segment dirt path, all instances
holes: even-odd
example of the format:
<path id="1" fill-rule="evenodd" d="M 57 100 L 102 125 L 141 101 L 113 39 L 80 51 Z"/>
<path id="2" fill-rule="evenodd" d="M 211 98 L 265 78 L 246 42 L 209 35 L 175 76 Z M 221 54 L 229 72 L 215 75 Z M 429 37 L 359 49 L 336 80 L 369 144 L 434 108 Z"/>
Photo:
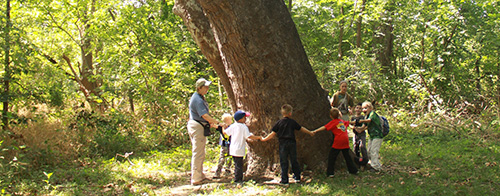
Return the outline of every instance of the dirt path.
<path id="1" fill-rule="evenodd" d="M 210 195 L 212 193 L 216 194 L 231 195 L 235 193 L 238 195 L 265 195 L 271 191 L 276 193 L 277 189 L 281 189 L 286 190 L 287 186 L 279 184 L 280 178 L 272 176 L 259 176 L 257 177 L 245 176 L 244 183 L 232 183 L 233 174 L 228 174 L 224 175 L 220 178 L 213 178 L 213 172 L 208 171 L 204 171 L 205 175 L 210 179 L 203 184 L 199 185 L 190 185 L 190 173 L 177 173 L 175 178 L 178 179 L 173 185 L 169 187 L 168 195 L 173 195 L 180 196 L 189 195 L 206 194 Z M 307 175 L 304 175 L 303 183 L 311 182 L 311 178 L 304 172 Z M 290 178 L 290 183 L 294 185 L 294 180 Z"/>

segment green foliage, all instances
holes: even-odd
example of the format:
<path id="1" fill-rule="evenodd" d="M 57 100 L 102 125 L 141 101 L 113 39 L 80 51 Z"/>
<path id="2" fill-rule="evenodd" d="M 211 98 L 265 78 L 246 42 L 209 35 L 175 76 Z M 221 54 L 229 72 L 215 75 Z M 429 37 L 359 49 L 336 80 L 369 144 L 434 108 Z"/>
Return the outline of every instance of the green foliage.
<path id="1" fill-rule="evenodd" d="M 230 110 L 223 92 L 216 92 L 219 80 L 183 25 L 182 20 L 172 13 L 174 0 L 159 1 L 155 0 L 138 1 L 92 0 L 33 1 L 12 1 L 12 16 L 11 42 L 0 39 L 1 48 L 9 44 L 12 73 L 9 96 L 1 97 L 2 101 L 11 101 L 8 116 L 12 123 L 12 130 L 2 132 L 0 162 L 0 186 L 1 194 L 133 195 L 138 194 L 172 194 L 171 188 L 187 183 L 186 174 L 190 167 L 190 143 L 185 124 L 188 117 L 188 104 L 196 79 L 204 77 L 214 82 L 207 98 L 215 118 Z M 317 173 L 310 184 L 276 189 L 255 181 L 245 183 L 243 188 L 223 183 L 212 189 L 202 190 L 195 194 L 243 194 L 255 190 L 271 195 L 318 194 L 322 195 L 451 194 L 477 195 L 492 193 L 498 180 L 499 141 L 498 96 L 500 87 L 500 16 L 497 1 L 484 0 L 478 1 L 366 1 L 365 11 L 361 12 L 360 1 L 298 0 L 294 2 L 291 13 L 318 81 L 331 95 L 338 89 L 340 80 L 350 80 L 350 92 L 358 101 L 373 100 L 377 111 L 389 118 L 393 132 L 384 139 L 381 159 L 390 171 L 381 175 L 363 173 L 358 176 L 341 175 L 333 180 Z M 91 43 L 88 50 L 93 56 L 91 81 L 98 81 L 100 94 L 92 96 L 97 102 L 110 104 L 102 111 L 89 105 L 75 76 L 81 76 L 83 41 L 88 39 Z M 388 45 L 378 39 L 384 35 L 383 25 L 392 27 L 393 45 L 389 68 L 381 64 L 380 55 Z M 210 137 L 207 160 L 214 160 L 218 157 L 217 137 Z M 361 16 L 361 47 L 356 46 L 356 23 Z M 2 38 L 5 32 L 5 9 L 1 7 Z M 62 58 L 63 54 L 70 59 L 71 66 Z M 343 58 L 338 57 L 338 48 L 343 50 Z M 216 163 L 209 161 L 205 165 L 213 168 Z M 0 72 L 4 77 L 5 67 L 1 65 Z M 340 29 L 344 30 L 340 44 Z M 3 60 L 5 55 L 2 49 L 0 56 Z"/>
<path id="2" fill-rule="evenodd" d="M 392 132 L 384 140 L 381 151 L 381 160 L 385 169 L 381 174 L 362 171 L 357 175 L 350 175 L 344 170 L 339 171 L 334 178 L 329 178 L 322 172 L 306 174 L 301 185 L 291 184 L 288 188 L 267 184 L 260 178 L 252 177 L 242 185 L 231 184 L 230 177 L 204 185 L 200 188 L 184 190 L 191 194 L 230 195 L 234 194 L 291 195 L 301 194 L 306 195 L 367 195 L 378 194 L 382 195 L 425 194 L 441 195 L 446 194 L 489 195 L 496 191 L 499 169 L 500 125 L 496 119 L 494 111 L 485 111 L 484 115 L 471 118 L 452 118 L 448 115 L 430 113 L 423 115 L 403 109 L 398 109 L 391 112 L 393 116 L 387 116 L 391 123 Z M 99 156 L 78 158 L 79 165 L 69 164 L 55 165 L 39 171 L 23 166 L 21 158 L 7 163 L 3 160 L 1 170 L 9 178 L 1 178 L 0 187 L 7 193 L 60 194 L 83 195 L 98 192 L 105 194 L 175 194 L 177 190 L 189 183 L 189 177 L 191 154 L 190 145 L 187 141 L 186 144 L 171 148 L 148 150 L 134 149 L 134 153 L 126 157 L 118 156 Z M 211 171 L 215 168 L 219 150 L 219 145 L 208 144 L 205 167 Z M 112 129 L 106 124 L 111 122 L 95 120 L 95 122 Z M 133 142 L 134 138 L 126 137 L 126 142 Z M 271 176 L 259 176 L 267 180 Z M 270 178 L 280 178 L 274 175 Z M 124 155 L 126 151 L 118 153 Z"/>
<path id="3" fill-rule="evenodd" d="M 412 108 L 417 111 L 426 110 L 440 110 L 457 106 L 457 100 L 462 100 L 475 105 L 497 105 L 494 100 L 498 95 L 498 84 L 499 78 L 498 71 L 498 50 L 499 18 L 494 9 L 498 7 L 498 3 L 487 1 L 462 1 L 458 2 L 438 1 L 409 1 L 392 3 L 388 1 L 367 1 L 363 13 L 359 1 L 354 5 L 350 2 L 339 1 L 335 2 L 302 0 L 295 2 L 292 14 L 310 61 L 317 74 L 319 82 L 332 94 L 338 89 L 338 82 L 347 79 L 355 86 L 349 91 L 362 101 L 366 100 L 398 107 Z M 382 30 L 384 25 L 391 25 L 393 38 L 391 53 L 384 52 L 391 55 L 391 67 L 385 72 L 380 63 L 380 50 L 386 50 L 388 42 L 380 43 L 377 36 L 387 34 Z M 362 45 L 359 49 L 356 45 L 356 22 L 362 17 L 361 33 Z M 342 41 L 343 59 L 338 59 L 340 32 L 343 28 Z M 340 12 L 343 7 L 344 13 Z"/>

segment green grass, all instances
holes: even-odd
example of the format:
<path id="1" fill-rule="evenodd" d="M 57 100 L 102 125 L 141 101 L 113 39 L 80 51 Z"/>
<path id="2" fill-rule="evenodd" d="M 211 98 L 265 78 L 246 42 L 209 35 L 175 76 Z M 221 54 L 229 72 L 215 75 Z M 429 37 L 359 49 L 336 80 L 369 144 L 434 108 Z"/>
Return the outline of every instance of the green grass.
<path id="1" fill-rule="evenodd" d="M 500 195 L 497 190 L 500 186 L 500 152 L 500 134 L 498 130 L 490 129 L 492 131 L 462 129 L 458 128 L 454 131 L 443 131 L 431 129 L 407 128 L 401 131 L 393 130 L 383 143 L 381 151 L 381 160 L 385 169 L 382 173 L 361 172 L 357 175 L 351 175 L 342 170 L 333 178 L 327 178 L 322 171 L 312 172 L 307 178 L 311 181 L 301 184 L 292 184 L 288 187 L 266 184 L 256 179 L 248 181 L 241 185 L 230 183 L 230 178 L 212 182 L 199 187 L 189 186 L 190 157 L 191 153 L 189 144 L 163 151 L 153 151 L 142 153 L 136 152 L 127 159 L 119 156 L 111 159 L 81 159 L 85 161 L 54 168 L 45 167 L 38 171 L 27 171 L 19 173 L 11 172 L 10 184 L 5 185 L 6 179 L 2 179 L 2 193 L 16 195 L 24 194 L 47 195 L 165 195 L 176 194 L 199 195 L 232 195 L 236 194 L 285 195 Z M 219 148 L 211 143 L 207 148 L 206 168 L 211 168 L 209 176 L 215 167 Z M 9 168 L 3 167 L 4 171 Z"/>

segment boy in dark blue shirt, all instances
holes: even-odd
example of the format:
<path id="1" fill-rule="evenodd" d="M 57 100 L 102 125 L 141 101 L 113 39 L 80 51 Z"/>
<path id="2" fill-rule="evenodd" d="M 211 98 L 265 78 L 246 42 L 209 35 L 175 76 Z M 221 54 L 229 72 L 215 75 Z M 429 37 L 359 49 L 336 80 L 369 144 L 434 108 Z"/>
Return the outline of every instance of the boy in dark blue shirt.
<path id="1" fill-rule="evenodd" d="M 290 104 L 286 104 L 281 107 L 281 112 L 284 117 L 276 122 L 272 129 L 272 133 L 265 138 L 261 139 L 261 141 L 267 141 L 273 138 L 277 135 L 279 140 L 279 151 L 281 171 L 281 184 L 289 184 L 288 173 L 288 159 L 289 157 L 292 166 L 292 170 L 294 174 L 294 178 L 296 183 L 300 183 L 301 177 L 301 173 L 299 164 L 297 160 L 297 150 L 295 136 L 295 131 L 299 130 L 310 135 L 313 133 L 304 127 L 300 126 L 295 120 L 291 119 L 293 108 Z"/>

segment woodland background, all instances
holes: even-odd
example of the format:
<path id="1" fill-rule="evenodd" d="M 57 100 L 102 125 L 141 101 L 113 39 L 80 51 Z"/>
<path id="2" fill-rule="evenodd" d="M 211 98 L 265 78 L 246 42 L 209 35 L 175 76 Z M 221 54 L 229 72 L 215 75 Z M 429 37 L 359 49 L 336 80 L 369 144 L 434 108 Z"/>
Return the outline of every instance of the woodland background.
<path id="1" fill-rule="evenodd" d="M 188 101 L 193 92 L 196 79 L 204 77 L 214 82 L 207 97 L 212 113 L 217 117 L 226 112 L 232 112 L 228 99 L 213 69 L 202 54 L 180 18 L 172 12 L 174 0 L 85 0 L 73 1 L 23 0 L 19 1 L 1 0 L 1 60 L 0 75 L 2 83 L 2 121 L 0 167 L 0 188 L 3 193 L 18 195 L 29 194 L 89 194 L 155 193 L 155 189 L 164 191 L 155 194 L 169 194 L 181 177 L 169 178 L 170 174 L 150 173 L 156 170 L 182 172 L 189 171 L 189 160 L 181 157 L 189 157 L 189 140 L 185 125 L 188 118 Z M 421 158 L 426 151 L 421 147 L 428 143 L 445 145 L 456 139 L 465 149 L 416 160 L 427 164 L 461 156 L 473 152 L 478 157 L 467 157 L 479 174 L 472 174 L 468 177 L 451 176 L 450 189 L 439 189 L 433 194 L 452 193 L 492 193 L 499 184 L 499 178 L 482 172 L 499 173 L 500 145 L 499 137 L 500 67 L 500 3 L 496 0 L 458 1 L 435 0 L 431 1 L 327 0 L 291 0 L 283 2 L 288 7 L 312 67 L 321 86 L 331 95 L 339 88 L 339 82 L 347 79 L 350 83 L 349 92 L 360 101 L 374 101 L 377 110 L 389 117 L 394 132 L 386 139 L 388 158 L 392 156 L 391 147 Z M 138 166 L 153 159 L 159 168 L 141 167 L 153 180 L 145 177 L 98 178 L 104 173 L 124 169 L 119 165 Z M 408 176 L 433 174 L 413 165 Z M 413 143 L 420 151 L 416 152 L 397 145 L 412 147 Z M 411 189 L 397 189 L 396 193 L 408 193 Z M 446 163 L 456 170 L 463 166 Z M 480 188 L 472 188 L 475 183 L 486 185 Z M 367 191 L 376 182 L 370 182 Z"/>

